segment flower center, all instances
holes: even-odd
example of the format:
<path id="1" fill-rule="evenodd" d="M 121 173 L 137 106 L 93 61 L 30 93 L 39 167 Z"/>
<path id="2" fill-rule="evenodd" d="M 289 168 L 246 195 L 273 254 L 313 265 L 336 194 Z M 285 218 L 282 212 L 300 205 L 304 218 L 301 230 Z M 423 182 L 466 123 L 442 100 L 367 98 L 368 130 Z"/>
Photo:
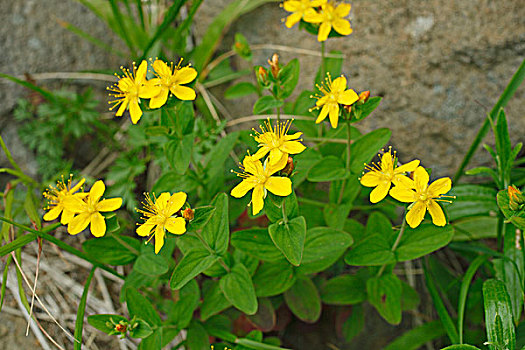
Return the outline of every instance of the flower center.
<path id="1" fill-rule="evenodd" d="M 419 197 L 420 202 L 421 201 L 425 201 L 429 198 L 426 192 L 425 193 L 421 193 Z"/>

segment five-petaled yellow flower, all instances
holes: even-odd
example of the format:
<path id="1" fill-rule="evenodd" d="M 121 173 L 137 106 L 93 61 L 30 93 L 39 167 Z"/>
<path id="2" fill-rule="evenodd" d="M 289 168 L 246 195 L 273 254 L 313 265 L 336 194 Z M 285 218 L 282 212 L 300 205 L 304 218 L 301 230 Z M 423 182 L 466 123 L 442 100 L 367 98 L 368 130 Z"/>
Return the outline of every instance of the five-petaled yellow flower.
<path id="1" fill-rule="evenodd" d="M 171 195 L 167 192 L 163 192 L 159 197 L 152 200 L 149 194 L 145 194 L 145 202 L 142 202 L 144 209 L 137 209 L 138 212 L 144 215 L 145 222 L 136 229 L 136 233 L 140 236 L 149 236 L 153 230 L 155 239 L 155 253 L 158 253 L 164 244 L 165 230 L 176 235 L 180 235 L 186 232 L 186 220 L 182 217 L 173 217 L 175 213 L 179 211 L 185 203 L 187 198 L 187 194 L 183 192 L 178 192 Z"/>
<path id="2" fill-rule="evenodd" d="M 90 232 L 96 237 L 103 237 L 106 231 L 106 225 L 104 216 L 99 212 L 109 212 L 114 211 L 120 208 L 122 204 L 122 198 L 113 198 L 100 200 L 105 191 L 105 186 L 103 180 L 98 180 L 92 187 L 87 197 L 83 199 L 77 196 L 72 196 L 65 200 L 64 207 L 73 212 L 77 215 L 69 221 L 68 228 L 68 232 L 72 235 L 78 234 L 90 225 Z"/>
<path id="3" fill-rule="evenodd" d="M 350 13 L 351 5 L 346 3 L 341 3 L 336 6 L 334 2 L 330 1 L 322 5 L 320 12 L 310 11 L 304 14 L 304 21 L 311 23 L 320 23 L 318 35 L 318 41 L 323 42 L 327 39 L 332 28 L 338 33 L 345 36 L 352 34 L 352 29 L 349 21 L 345 17 Z"/>
<path id="4" fill-rule="evenodd" d="M 259 160 L 269 153 L 269 164 L 275 164 L 280 161 L 283 157 L 287 158 L 289 154 L 298 154 L 304 151 L 306 147 L 298 141 L 302 141 L 301 137 L 302 133 L 298 132 L 294 134 L 288 135 L 287 134 L 293 120 L 291 120 L 284 122 L 277 122 L 274 128 L 273 128 L 269 119 L 260 128 L 263 133 L 260 133 L 254 129 L 255 134 L 254 137 L 255 141 L 259 143 L 259 150 L 251 157 L 255 160 Z"/>
<path id="5" fill-rule="evenodd" d="M 263 209 L 264 203 L 264 199 L 268 191 L 279 196 L 289 196 L 292 192 L 292 184 L 290 179 L 286 177 L 272 176 L 275 173 L 284 168 L 287 163 L 287 157 L 282 157 L 277 163 L 272 164 L 266 160 L 263 166 L 260 160 L 255 160 L 249 155 L 244 157 L 242 168 L 244 172 L 237 175 L 245 179 L 231 190 L 232 197 L 241 198 L 249 191 L 253 189 L 252 198 L 252 211 L 253 215 L 257 214 Z"/>
<path id="6" fill-rule="evenodd" d="M 161 89 L 159 94 L 151 98 L 149 105 L 150 108 L 158 108 L 165 104 L 167 100 L 170 91 L 174 95 L 181 100 L 193 100 L 197 97 L 195 91 L 189 87 L 180 85 L 189 83 L 195 79 L 197 75 L 197 71 L 193 68 L 188 66 L 180 68 L 180 64 L 174 68 L 173 63 L 169 66 L 164 62 L 158 59 L 153 62 L 153 67 L 158 78 L 151 79 L 150 81 L 154 84 L 159 85 Z"/>
<path id="7" fill-rule="evenodd" d="M 369 171 L 363 175 L 360 181 L 363 186 L 376 188 L 370 193 L 370 201 L 373 203 L 377 203 L 386 197 L 391 187 L 392 183 L 397 184 L 401 178 L 405 177 L 403 174 L 407 172 L 412 172 L 419 166 L 420 160 L 414 160 L 408 163 L 398 167 L 393 168 L 396 161 L 396 155 L 391 153 L 391 149 L 390 149 L 382 155 L 380 164 L 371 163 L 373 166 L 366 165 L 366 169 Z"/>
<path id="8" fill-rule="evenodd" d="M 64 206 L 65 200 L 73 196 L 77 196 L 83 199 L 88 193 L 76 193 L 84 183 L 86 179 L 81 179 L 75 186 L 71 187 L 71 182 L 72 174 L 66 183 L 62 176 L 62 181 L 58 181 L 56 187 L 50 186 L 43 194 L 45 198 L 49 201 L 48 206 L 44 209 L 49 210 L 42 218 L 46 221 L 50 221 L 54 220 L 62 213 L 60 222 L 64 225 L 68 224 L 74 216 L 75 213 Z"/>
<path id="9" fill-rule="evenodd" d="M 359 100 L 359 96 L 354 90 L 350 89 L 346 90 L 347 85 L 347 81 L 345 77 L 341 76 L 332 81 L 329 73 L 327 74 L 326 83 L 321 86 L 318 85 L 318 89 L 322 94 L 322 96 L 310 96 L 313 98 L 317 98 L 316 107 L 314 108 L 322 108 L 320 113 L 315 123 L 321 123 L 326 117 L 328 115 L 333 128 L 337 128 L 339 117 L 339 104 L 346 105 L 350 105 Z"/>
<path id="10" fill-rule="evenodd" d="M 285 23 L 286 27 L 290 28 L 300 21 L 306 14 L 316 14 L 315 8 L 325 4 L 327 0 L 288 0 L 283 2 L 282 7 L 288 12 L 293 12 L 286 19 Z"/>
<path id="11" fill-rule="evenodd" d="M 443 196 L 451 189 L 452 183 L 450 178 L 440 178 L 429 185 L 429 176 L 427 172 L 423 167 L 419 166 L 414 172 L 414 180 L 404 176 L 390 191 L 390 195 L 394 198 L 402 202 L 408 203 L 412 203 L 406 216 L 407 223 L 413 228 L 417 227 L 422 221 L 425 215 L 427 208 L 432 218 L 432 222 L 438 226 L 446 226 L 446 219 L 444 213 L 437 201 L 448 201 L 441 198 L 452 198 L 448 196 Z"/>
<path id="12" fill-rule="evenodd" d="M 114 105 L 109 109 L 111 110 L 120 105 L 115 116 L 122 116 L 128 105 L 132 123 L 135 124 L 139 121 L 143 113 L 139 105 L 140 101 L 140 98 L 151 98 L 159 94 L 162 88 L 154 83 L 154 82 L 146 80 L 147 66 L 147 62 L 143 60 L 136 71 L 134 63 L 133 65 L 133 73 L 126 69 L 121 68 L 124 74 L 117 83 L 107 89 L 115 93 L 109 95 L 117 98 L 109 103 Z"/>

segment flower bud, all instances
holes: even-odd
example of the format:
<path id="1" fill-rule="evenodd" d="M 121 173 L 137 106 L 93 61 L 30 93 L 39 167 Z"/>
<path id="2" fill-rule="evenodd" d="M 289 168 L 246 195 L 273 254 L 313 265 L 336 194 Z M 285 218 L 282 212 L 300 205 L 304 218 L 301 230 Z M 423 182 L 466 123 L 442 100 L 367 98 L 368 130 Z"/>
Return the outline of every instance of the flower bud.
<path id="1" fill-rule="evenodd" d="M 523 196 L 522 192 L 513 185 L 512 185 L 508 187 L 509 205 L 510 209 L 514 211 L 516 211 L 520 209 L 525 203 L 525 199 Z"/>
<path id="2" fill-rule="evenodd" d="M 195 211 L 194 210 L 190 208 L 183 209 L 182 216 L 185 220 L 190 221 L 194 219 L 194 215 Z"/>
<path id="3" fill-rule="evenodd" d="M 127 328 L 125 324 L 119 324 L 115 325 L 115 330 L 118 332 L 122 333 L 126 333 Z"/>
<path id="4" fill-rule="evenodd" d="M 293 159 L 292 157 L 288 157 L 287 163 L 283 169 L 282 168 L 281 173 L 286 175 L 289 176 L 291 175 L 294 169 L 294 164 Z"/>
<path id="5" fill-rule="evenodd" d="M 364 91 L 359 94 L 359 102 L 364 103 L 369 99 L 370 95 L 370 91 Z"/>
<path id="6" fill-rule="evenodd" d="M 267 81 L 268 76 L 268 72 L 267 71 L 264 67 L 260 66 L 256 72 L 256 76 L 259 82 L 263 85 L 265 85 Z"/>
<path id="7" fill-rule="evenodd" d="M 279 65 L 279 56 L 275 53 L 274 53 L 270 61 L 269 59 L 268 62 L 271 68 L 272 74 L 276 79 L 280 70 Z"/>

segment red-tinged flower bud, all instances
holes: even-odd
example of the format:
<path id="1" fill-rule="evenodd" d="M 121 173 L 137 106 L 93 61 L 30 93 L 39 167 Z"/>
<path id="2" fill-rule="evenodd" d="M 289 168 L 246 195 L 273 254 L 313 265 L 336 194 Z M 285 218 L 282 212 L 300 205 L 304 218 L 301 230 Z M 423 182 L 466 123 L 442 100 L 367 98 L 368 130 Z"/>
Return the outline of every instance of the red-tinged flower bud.
<path id="1" fill-rule="evenodd" d="M 525 199 L 522 194 L 522 192 L 513 185 L 512 185 L 508 187 L 509 205 L 510 209 L 514 211 L 519 210 L 522 205 L 525 204 Z"/>
<path id="2" fill-rule="evenodd" d="M 195 211 L 194 210 L 190 208 L 185 208 L 187 209 L 183 210 L 182 215 L 185 220 L 190 221 L 194 219 L 194 215 Z"/>
<path id="3" fill-rule="evenodd" d="M 292 157 L 288 157 L 287 163 L 285 167 L 281 170 L 281 173 L 286 175 L 289 176 L 291 175 L 294 169 L 294 164 L 293 159 Z"/>
<path id="4" fill-rule="evenodd" d="M 121 333 L 126 333 L 127 329 L 126 325 L 122 324 L 118 324 L 115 326 L 115 330 Z"/>
<path id="5" fill-rule="evenodd" d="M 365 102 L 369 99 L 370 95 L 370 91 L 364 91 L 359 94 L 359 102 L 365 103 L 363 102 Z"/>
<path id="6" fill-rule="evenodd" d="M 271 68 L 272 74 L 276 79 L 280 70 L 279 65 L 279 56 L 275 53 L 274 53 L 270 61 L 269 59 L 268 62 Z"/>
<path id="7" fill-rule="evenodd" d="M 343 107 L 347 113 L 350 113 L 352 110 L 352 106 L 350 105 L 343 105 Z"/>
<path id="8" fill-rule="evenodd" d="M 266 82 L 266 81 L 268 77 L 268 73 L 267 71 L 264 67 L 260 66 L 257 72 L 257 78 L 262 82 Z"/>

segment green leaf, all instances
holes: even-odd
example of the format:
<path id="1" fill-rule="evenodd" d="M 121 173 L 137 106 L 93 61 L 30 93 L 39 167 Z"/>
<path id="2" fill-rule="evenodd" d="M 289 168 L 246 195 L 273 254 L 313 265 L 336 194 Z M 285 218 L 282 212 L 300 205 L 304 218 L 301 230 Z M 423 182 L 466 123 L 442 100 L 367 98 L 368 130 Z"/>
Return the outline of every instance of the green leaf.
<path id="1" fill-rule="evenodd" d="M 213 215 L 215 211 L 215 207 L 211 206 L 207 206 L 199 207 L 194 209 L 194 219 L 190 221 L 188 229 L 188 231 L 195 231 L 205 226 Z"/>
<path id="2" fill-rule="evenodd" d="M 211 218 L 202 230 L 202 235 L 204 239 L 217 255 L 221 255 L 225 253 L 228 247 L 229 235 L 228 201 L 228 196 L 224 193 L 219 193 L 210 204 L 216 208 Z"/>
<path id="3" fill-rule="evenodd" d="M 272 223 L 277 221 L 283 219 L 282 206 L 284 202 L 286 215 L 289 219 L 294 218 L 298 216 L 298 205 L 296 196 L 293 190 L 292 193 L 286 197 L 282 197 L 268 193 L 267 200 L 265 200 L 264 209 L 266 214 L 268 218 Z"/>
<path id="4" fill-rule="evenodd" d="M 194 312 L 200 303 L 200 292 L 198 284 L 195 280 L 192 280 L 182 288 L 181 288 L 179 292 L 178 299 L 171 309 L 167 312 L 168 316 L 168 322 L 176 324 L 178 328 L 182 329 L 188 327 L 193 316 Z"/>
<path id="5" fill-rule="evenodd" d="M 420 302 L 420 298 L 418 292 L 407 283 L 400 279 L 402 287 L 401 305 L 402 311 L 413 310 L 417 309 L 418 306 Z"/>
<path id="6" fill-rule="evenodd" d="M 141 339 L 149 337 L 153 332 L 153 331 L 149 324 L 145 321 L 139 318 L 135 318 L 135 322 L 133 325 L 135 328 L 129 330 L 129 336 L 133 338 L 141 338 Z"/>
<path id="7" fill-rule="evenodd" d="M 166 157 L 170 164 L 177 173 L 181 175 L 185 173 L 189 166 L 190 161 L 193 150 L 193 145 L 194 137 L 192 133 L 188 135 L 184 135 L 181 140 L 173 140 L 167 143 L 165 149 Z"/>
<path id="8" fill-rule="evenodd" d="M 291 95 L 295 88 L 299 80 L 300 68 L 299 60 L 296 58 L 287 63 L 288 64 L 281 68 L 278 76 L 282 89 L 280 97 L 282 99 L 286 99 Z"/>
<path id="9" fill-rule="evenodd" d="M 306 220 L 301 216 L 291 220 L 286 223 L 282 222 L 275 223 L 269 226 L 268 229 L 269 234 L 276 247 L 280 250 L 292 265 L 299 266 L 301 262 L 304 248 L 306 233 Z"/>
<path id="10" fill-rule="evenodd" d="M 391 135 L 391 130 L 384 128 L 380 128 L 362 136 L 351 145 L 351 156 L 352 154 L 350 169 L 355 174 L 361 174 L 364 168 L 364 163 L 369 163 L 377 153 L 390 139 Z"/>
<path id="11" fill-rule="evenodd" d="M 319 319 L 321 312 L 321 302 L 319 294 L 313 282 L 307 276 L 299 276 L 293 286 L 284 293 L 284 298 L 288 306 L 294 315 L 304 322 L 313 323 Z"/>
<path id="12" fill-rule="evenodd" d="M 326 270 L 330 266 L 336 262 L 353 242 L 352 238 L 348 233 L 328 227 L 316 227 L 307 230 L 306 238 L 302 262 L 297 271 L 303 274 L 315 273 Z"/>
<path id="13" fill-rule="evenodd" d="M 106 237 L 89 239 L 82 244 L 83 250 L 90 256 L 100 262 L 111 265 L 125 265 L 133 261 L 137 258 L 137 255 L 131 251 L 114 238 L 110 236 L 104 236 Z M 140 249 L 140 242 L 136 239 L 125 236 L 119 236 L 126 244 L 132 247 L 138 252 Z"/>
<path id="14" fill-rule="evenodd" d="M 232 47 L 232 51 L 233 50 L 240 56 L 244 59 L 248 61 L 252 61 L 252 52 L 250 48 L 249 44 L 245 36 L 240 33 L 236 33 L 235 36 L 235 43 Z"/>
<path id="15" fill-rule="evenodd" d="M 448 194 L 452 196 L 456 196 L 452 203 L 446 206 L 447 215 L 450 221 L 453 221 L 465 217 L 470 217 L 476 215 L 488 216 L 498 211 L 498 207 L 495 199 L 498 192 L 492 188 L 478 185 L 464 184 L 455 186 Z"/>
<path id="16" fill-rule="evenodd" d="M 218 282 L 214 282 L 213 286 L 209 288 L 204 292 L 203 301 L 200 310 L 201 320 L 205 321 L 212 316 L 217 314 L 233 305 L 227 300 L 222 291 Z"/>
<path id="17" fill-rule="evenodd" d="M 344 337 L 347 342 L 349 342 L 363 330 L 365 321 L 364 317 L 363 306 L 362 304 L 358 304 L 353 306 L 350 316 L 344 321 L 342 328 L 342 332 Z"/>
<path id="18" fill-rule="evenodd" d="M 359 303 L 366 300 L 366 284 L 361 278 L 350 275 L 341 275 L 327 281 L 321 288 L 321 298 L 324 303 L 334 305 L 351 305 Z"/>
<path id="19" fill-rule="evenodd" d="M 258 99 L 254 105 L 253 110 L 253 114 L 260 114 L 266 111 L 276 108 L 280 107 L 283 105 L 283 101 L 275 99 L 274 97 L 269 95 L 265 95 Z"/>
<path id="20" fill-rule="evenodd" d="M 477 347 L 472 345 L 466 344 L 456 344 L 440 349 L 443 350 L 482 350 Z"/>
<path id="21" fill-rule="evenodd" d="M 511 224 L 504 224 L 503 226 L 504 238 L 503 254 L 507 258 L 503 260 L 503 266 L 504 272 L 502 278 L 510 297 L 511 307 L 514 321 L 520 319 L 524 296 L 522 284 L 520 276 L 524 276 L 524 258 L 522 248 L 517 248 L 517 245 L 521 245 L 521 236 L 517 234 L 517 228 Z M 514 267 L 517 266 L 518 270 Z"/>
<path id="22" fill-rule="evenodd" d="M 341 75 L 344 58 L 344 56 L 341 51 L 333 50 L 329 52 L 332 56 L 339 55 L 341 57 L 324 57 L 320 67 L 316 75 L 315 80 L 315 86 L 323 84 L 328 72 L 334 80 Z M 324 66 L 324 71 L 322 70 Z"/>
<path id="23" fill-rule="evenodd" d="M 448 225 L 444 227 L 439 227 L 432 224 L 423 224 L 413 229 L 407 227 L 401 240 L 397 248 L 394 252 L 398 261 L 402 262 L 403 261 L 412 260 L 428 254 L 445 246 L 450 242 L 454 234 L 454 230 L 452 226 Z"/>
<path id="24" fill-rule="evenodd" d="M 212 266 L 219 258 L 219 256 L 210 254 L 207 250 L 196 249 L 190 251 L 183 257 L 174 270 L 170 280 L 170 285 L 171 289 L 180 289 L 187 283 L 202 272 Z"/>
<path id="25" fill-rule="evenodd" d="M 76 350 L 81 350 L 82 344 L 82 337 L 84 320 L 84 316 L 89 289 L 92 278 L 93 278 L 96 267 L 93 267 L 90 272 L 86 281 L 78 308 L 77 313 L 75 324 L 74 339 L 75 337 L 74 348 Z"/>
<path id="26" fill-rule="evenodd" d="M 146 338 L 144 338 L 141 342 L 138 347 L 138 350 L 161 350 L 162 344 L 162 328 L 157 328 L 155 332 Z"/>
<path id="27" fill-rule="evenodd" d="M 257 312 L 253 315 L 247 317 L 249 321 L 253 324 L 259 329 L 264 332 L 268 332 L 272 330 L 275 326 L 276 322 L 276 317 L 274 308 L 272 303 L 270 299 L 266 298 L 260 298 Z"/>
<path id="28" fill-rule="evenodd" d="M 425 344 L 443 336 L 445 332 L 440 322 L 437 319 L 436 321 L 432 321 L 416 327 L 406 332 L 387 345 L 383 350 L 396 350 L 400 349 L 407 350 L 415 350 L 423 348 Z"/>
<path id="29" fill-rule="evenodd" d="M 498 280 L 490 279 L 483 283 L 483 293 L 485 313 L 485 321 L 487 332 L 487 338 L 489 342 L 500 345 L 501 348 L 507 348 L 510 350 L 515 350 L 515 328 L 512 315 L 510 300 L 507 292 L 504 283 Z M 499 349 L 493 345 L 488 345 L 491 350 Z"/>
<path id="30" fill-rule="evenodd" d="M 247 96 L 251 94 L 258 93 L 258 91 L 256 87 L 251 83 L 247 82 L 242 82 L 235 85 L 231 86 L 225 91 L 224 96 L 228 100 L 241 98 L 242 97 Z"/>
<path id="31" fill-rule="evenodd" d="M 110 325 L 111 324 L 117 324 L 121 321 L 128 322 L 126 318 L 120 315 L 108 314 L 99 314 L 95 315 L 88 316 L 87 320 L 90 325 L 99 330 L 107 334 L 114 334 L 114 326 L 108 326 L 108 321 Z"/>
<path id="32" fill-rule="evenodd" d="M 306 179 L 308 174 L 310 170 L 314 166 L 322 159 L 322 155 L 316 150 L 312 148 L 307 148 L 306 150 L 299 154 L 294 157 L 295 166 L 293 180 L 294 186 L 296 187 Z"/>
<path id="33" fill-rule="evenodd" d="M 401 296 L 402 288 L 400 280 L 393 274 L 389 274 L 378 277 L 372 277 L 367 282 L 367 290 L 369 302 L 373 305 L 382 317 L 391 324 L 396 325 L 401 322 Z"/>
<path id="34" fill-rule="evenodd" d="M 205 157 L 204 164 L 207 170 L 208 170 L 207 174 L 209 179 L 213 179 L 219 175 L 224 173 L 224 164 L 228 158 L 230 153 L 233 149 L 239 137 L 239 132 L 231 132 L 224 137 L 220 139 L 214 147 L 207 153 Z"/>
<path id="35" fill-rule="evenodd" d="M 195 320 L 193 320 L 190 324 L 187 331 L 186 344 L 189 350 L 202 350 L 210 348 L 209 343 L 209 337 L 204 327 L 200 323 Z"/>
<path id="36" fill-rule="evenodd" d="M 283 260 L 276 262 L 266 262 L 260 265 L 253 277 L 253 283 L 255 287 L 256 295 L 259 297 L 269 297 L 281 294 L 290 288 L 295 282 L 296 278 L 292 266 L 283 259 Z"/>
<path id="37" fill-rule="evenodd" d="M 307 177 L 308 181 L 313 182 L 325 182 L 345 179 L 349 175 L 342 160 L 338 157 L 334 156 L 328 156 L 323 158 L 318 162 L 310 168 Z"/>
<path id="38" fill-rule="evenodd" d="M 511 169 L 510 168 L 508 163 L 514 161 L 511 158 L 512 149 L 506 116 L 502 107 L 498 112 L 497 110 L 496 121 L 494 131 L 494 135 L 496 143 L 496 150 L 498 157 L 500 172 L 503 178 L 510 177 L 510 173 L 507 172 Z"/>
<path id="39" fill-rule="evenodd" d="M 126 291 L 126 297 L 127 307 L 131 317 L 135 316 L 140 318 L 152 325 L 158 326 L 162 323 L 161 319 L 159 315 L 149 300 L 140 293 L 134 288 L 128 288 Z"/>
<path id="40" fill-rule="evenodd" d="M 283 254 L 276 247 L 270 237 L 267 229 L 259 229 L 255 228 L 251 229 L 233 232 L 231 239 L 231 245 L 240 250 L 263 261 L 275 261 L 283 258 Z"/>
<path id="41" fill-rule="evenodd" d="M 20 248 L 33 241 L 37 238 L 37 235 L 33 233 L 30 233 L 20 236 L 13 241 L 7 244 L 0 246 L 0 257 L 2 257 L 6 255 L 19 248 Z M 6 284 L 4 283 L 1 285 L 3 286 Z"/>
<path id="42" fill-rule="evenodd" d="M 156 254 L 152 251 L 148 249 L 139 256 L 136 261 L 134 265 L 134 269 L 138 272 L 142 273 L 146 275 L 154 276 L 158 276 L 163 274 L 167 272 L 169 268 L 169 265 L 165 258 L 160 255 Z"/>
<path id="43" fill-rule="evenodd" d="M 452 225 L 455 231 L 453 241 L 470 241 L 488 238 L 496 238 L 497 234 L 498 217 L 479 216 L 475 216 L 477 217 L 464 218 L 453 223 Z"/>
<path id="44" fill-rule="evenodd" d="M 35 203 L 36 200 L 31 187 L 30 187 L 26 193 L 26 197 L 24 203 L 24 209 L 26 213 L 32 222 L 36 225 L 36 230 L 40 230 L 42 225 L 41 224 L 40 216 L 37 211 Z"/>
<path id="45" fill-rule="evenodd" d="M 508 190 L 502 190 L 497 193 L 497 203 L 502 212 L 507 219 L 516 226 L 521 229 L 525 231 L 525 210 L 522 209 L 517 211 L 514 211 L 510 209 Z"/>
<path id="46" fill-rule="evenodd" d="M 366 103 L 362 104 L 355 104 L 352 106 L 354 115 L 355 115 L 355 118 L 351 119 L 351 123 L 352 123 L 363 120 L 364 119 L 372 113 L 379 105 L 382 99 L 381 97 L 372 97 L 368 99 Z"/>
<path id="47" fill-rule="evenodd" d="M 240 264 L 236 264 L 227 275 L 223 276 L 220 281 L 220 287 L 224 294 L 227 300 L 231 302 L 235 307 L 244 313 L 252 316 L 257 310 L 258 305 L 254 287 L 249 273 L 244 265 Z"/>
<path id="48" fill-rule="evenodd" d="M 391 250 L 391 244 L 383 234 L 372 234 L 374 235 L 367 236 L 352 247 L 352 248 L 346 255 L 344 259 L 348 265 L 359 266 L 377 266 L 396 262 L 395 255 Z"/>

